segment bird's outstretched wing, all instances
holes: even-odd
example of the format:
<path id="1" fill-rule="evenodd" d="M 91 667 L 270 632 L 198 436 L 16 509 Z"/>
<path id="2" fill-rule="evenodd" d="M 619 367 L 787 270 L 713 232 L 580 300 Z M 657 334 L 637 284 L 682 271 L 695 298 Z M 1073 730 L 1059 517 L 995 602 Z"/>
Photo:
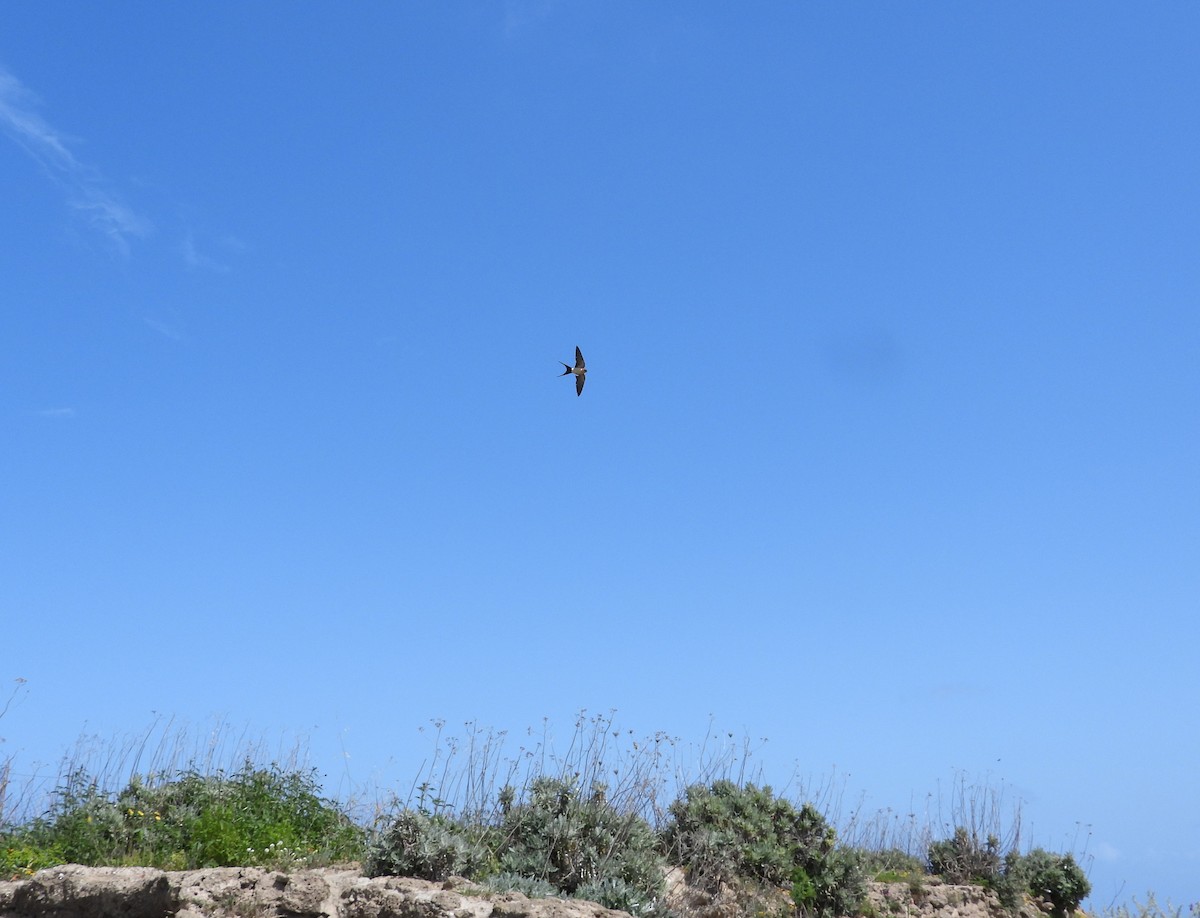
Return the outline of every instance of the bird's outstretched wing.
<path id="1" fill-rule="evenodd" d="M 585 382 L 586 377 L 583 375 L 577 375 L 575 378 L 576 388 L 577 392 L 577 396 L 581 394 L 583 390 Z"/>
<path id="2" fill-rule="evenodd" d="M 576 350 L 576 357 L 575 368 L 584 368 L 586 365 L 583 356 L 579 347 L 577 345 Z"/>

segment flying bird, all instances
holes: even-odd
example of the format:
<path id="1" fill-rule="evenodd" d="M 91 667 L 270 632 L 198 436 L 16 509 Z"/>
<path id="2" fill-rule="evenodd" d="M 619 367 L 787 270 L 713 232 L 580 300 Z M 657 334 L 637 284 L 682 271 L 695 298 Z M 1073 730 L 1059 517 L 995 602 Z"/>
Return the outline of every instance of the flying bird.
<path id="1" fill-rule="evenodd" d="M 581 394 L 583 390 L 586 378 L 586 366 L 582 353 L 577 345 L 575 352 L 576 359 L 574 367 L 560 361 L 565 368 L 564 373 L 559 376 L 565 376 L 569 374 L 574 374 L 577 396 Z"/>

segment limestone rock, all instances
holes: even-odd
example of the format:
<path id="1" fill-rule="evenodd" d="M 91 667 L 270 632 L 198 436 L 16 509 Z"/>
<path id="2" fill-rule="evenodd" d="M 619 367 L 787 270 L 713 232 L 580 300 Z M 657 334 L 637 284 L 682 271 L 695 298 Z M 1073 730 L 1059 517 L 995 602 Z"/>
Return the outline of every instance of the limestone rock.
<path id="1" fill-rule="evenodd" d="M 114 868 L 67 865 L 43 870 L 28 878 L 0 884 L 0 918 L 296 918 L 629 918 L 624 914 L 587 901 L 551 898 L 531 899 L 518 892 L 492 893 L 458 877 L 441 884 L 400 877 L 365 878 L 358 869 L 317 869 L 284 873 L 253 867 L 167 872 L 146 868 Z M 1002 909 L 994 893 L 976 886 L 948 886 L 936 878 L 920 877 L 910 883 L 870 884 L 870 910 L 879 918 L 1046 918 L 1032 903 L 1026 903 L 1016 917 Z M 727 895 L 701 896 L 685 884 L 680 870 L 668 875 L 668 903 L 682 918 L 733 918 L 750 913 L 732 890 Z M 757 903 L 760 914 L 788 915 L 791 903 L 785 890 L 769 891 Z"/>
<path id="2" fill-rule="evenodd" d="M 879 918 L 1046 918 L 1046 914 L 1027 901 L 1011 912 L 1002 906 L 996 893 L 981 886 L 947 884 L 936 877 L 919 876 L 908 882 L 869 884 L 869 900 Z"/>
<path id="3" fill-rule="evenodd" d="M 175 901 L 169 880 L 163 872 L 144 868 L 92 868 L 75 865 L 66 865 L 38 872 L 26 881 L 15 883 L 0 883 L 0 915 L 7 916 L 41 915 L 71 918 L 76 915 L 115 916 L 122 918 L 159 918 L 174 910 Z"/>
<path id="4" fill-rule="evenodd" d="M 590 902 L 558 899 L 530 899 L 519 893 L 490 893 L 458 878 L 442 884 L 397 877 L 364 878 L 358 870 L 322 869 L 284 873 L 257 868 L 218 868 L 172 873 L 146 868 L 109 868 L 68 865 L 40 871 L 24 881 L 0 882 L 0 918 L 256 918 L 628 918 L 624 913 L 612 911 Z"/>

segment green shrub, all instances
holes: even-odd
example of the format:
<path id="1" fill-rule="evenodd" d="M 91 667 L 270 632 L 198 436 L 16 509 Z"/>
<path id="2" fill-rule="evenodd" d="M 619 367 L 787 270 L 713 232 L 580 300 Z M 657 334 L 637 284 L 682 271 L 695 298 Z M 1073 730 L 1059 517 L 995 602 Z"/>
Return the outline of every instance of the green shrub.
<path id="1" fill-rule="evenodd" d="M 1005 861 L 1005 881 L 1001 895 L 1002 903 L 1012 906 L 1020 892 L 1025 892 L 1049 905 L 1053 915 L 1063 918 L 1074 911 L 1092 889 L 1083 871 L 1070 854 L 1062 855 L 1051 853 L 1039 848 L 1023 856 L 1011 855 Z"/>
<path id="2" fill-rule="evenodd" d="M 61 855 L 62 861 L 93 865 L 140 865 L 178 869 L 258 863 L 275 867 L 303 866 L 359 857 L 363 835 L 338 808 L 319 797 L 313 774 L 254 767 L 249 763 L 233 775 L 202 776 L 191 771 L 156 785 L 137 777 L 116 797 L 102 791 L 96 782 L 80 771 L 70 774 L 56 791 L 48 815 L 24 828 L 23 835 L 29 841 Z"/>
<path id="3" fill-rule="evenodd" d="M 248 763 L 233 776 L 203 777 L 193 774 L 150 791 L 133 784 L 117 803 L 124 806 L 124 812 L 149 827 L 150 813 L 159 813 L 169 835 L 181 846 L 192 866 L 227 866 L 269 862 L 268 866 L 325 863 L 360 856 L 363 842 L 361 831 L 338 809 L 320 797 L 313 773 L 254 768 Z"/>
<path id="4" fill-rule="evenodd" d="M 945 882 L 953 884 L 976 884 L 992 885 L 1001 874 L 1001 857 L 999 852 L 1000 842 L 995 836 L 989 835 L 983 844 L 976 834 L 959 825 L 951 838 L 933 842 L 929 845 L 928 854 L 930 872 L 943 878 Z"/>
<path id="5" fill-rule="evenodd" d="M 53 846 L 45 847 L 39 844 L 26 833 L 17 830 L 0 839 L 0 881 L 26 877 L 41 869 L 62 864 L 67 860 L 59 849 Z"/>
<path id="6" fill-rule="evenodd" d="M 662 899 L 664 865 L 653 830 L 640 816 L 615 810 L 599 786 L 586 798 L 572 781 L 541 777 L 532 780 L 527 800 L 518 803 L 512 788 L 501 789 L 499 823 L 467 823 L 441 811 L 407 810 L 396 816 L 370 847 L 363 871 L 369 876 L 401 875 L 441 881 L 453 874 L 481 880 L 487 888 L 497 891 L 517 890 L 531 897 L 554 895 L 583 898 L 639 915 L 650 914 Z"/>
<path id="7" fill-rule="evenodd" d="M 621 879 L 613 877 L 606 878 L 581 885 L 573 894 L 573 898 L 595 902 L 607 908 L 625 912 L 632 915 L 643 916 L 659 911 L 662 907 L 657 890 L 654 895 L 635 887 Z"/>
<path id="8" fill-rule="evenodd" d="M 669 807 L 670 819 L 663 833 L 663 842 L 670 856 L 685 868 L 692 882 L 712 890 L 742 879 L 778 887 L 790 884 L 797 908 L 810 915 L 855 914 L 861 906 L 866 887 L 858 857 L 851 851 L 836 848 L 836 833 L 809 803 L 798 809 L 784 799 L 775 797 L 771 789 L 750 784 L 740 786 L 724 779 L 709 786 L 693 785 Z"/>
<path id="9" fill-rule="evenodd" d="M 446 814 L 408 810 L 398 814 L 370 847 L 364 867 L 366 876 L 391 875 L 413 877 L 440 882 L 453 874 L 474 879 L 487 873 L 494 860 L 480 829 L 464 826 Z"/>
<path id="10" fill-rule="evenodd" d="M 795 866 L 806 868 L 833 849 L 836 834 L 814 808 L 806 804 L 799 811 L 788 801 L 775 797 L 770 787 L 740 786 L 724 779 L 709 786 L 692 784 L 669 808 L 670 818 L 662 836 L 668 852 L 686 869 L 692 882 L 712 888 L 737 878 L 753 879 L 778 886 L 787 883 Z"/>
<path id="11" fill-rule="evenodd" d="M 1024 860 L 1021 854 L 1015 850 L 1009 852 L 1004 859 L 1002 871 L 991 884 L 999 899 L 1001 905 L 1011 912 L 1016 912 L 1022 904 L 1028 891 L 1024 866 Z"/>
<path id="12" fill-rule="evenodd" d="M 817 894 L 811 907 L 805 910 L 804 914 L 829 918 L 859 914 L 866 900 L 867 886 L 858 852 L 849 848 L 834 847 L 809 870 Z"/>
<path id="13" fill-rule="evenodd" d="M 791 898 L 799 914 L 807 914 L 814 908 L 817 896 L 816 887 L 811 878 L 803 868 L 796 867 L 792 875 Z"/>
<path id="14" fill-rule="evenodd" d="M 920 858 L 897 848 L 889 848 L 881 850 L 870 850 L 858 849 L 860 860 L 864 873 L 878 882 L 907 882 L 910 877 L 924 875 L 926 871 L 926 862 Z"/>
<path id="15" fill-rule="evenodd" d="M 657 849 L 657 837 L 647 822 L 636 814 L 619 812 L 606 800 L 603 787 L 596 787 L 585 797 L 572 780 L 543 777 L 533 779 L 527 801 L 513 804 L 513 794 L 502 794 L 508 802 L 499 829 L 498 862 L 502 871 L 546 882 L 569 897 L 586 888 L 592 896 L 601 895 L 635 904 L 635 914 L 647 914 L 662 898 L 664 862 Z"/>
<path id="16" fill-rule="evenodd" d="M 48 814 L 27 827 L 27 837 L 41 848 L 58 850 L 65 862 L 93 865 L 119 862 L 124 851 L 124 821 L 112 800 L 99 788 L 98 784 L 80 769 L 67 775 L 63 783 L 57 787 Z"/>

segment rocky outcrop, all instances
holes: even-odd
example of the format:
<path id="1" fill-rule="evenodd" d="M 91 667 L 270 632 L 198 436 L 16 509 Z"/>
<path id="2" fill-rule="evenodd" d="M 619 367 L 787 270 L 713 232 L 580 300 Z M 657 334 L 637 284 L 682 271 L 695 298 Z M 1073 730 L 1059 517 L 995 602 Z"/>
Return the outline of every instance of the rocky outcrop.
<path id="1" fill-rule="evenodd" d="M 519 892 L 490 893 L 459 877 L 440 884 L 415 879 L 392 877 L 366 878 L 356 869 L 315 869 L 287 873 L 251 867 L 168 872 L 147 868 L 114 868 L 68 865 L 43 870 L 26 879 L 0 883 L 0 918 L 630 918 L 625 914 L 583 900 L 530 899 Z M 1046 918 L 1033 902 L 1025 905 L 1016 915 L 1003 909 L 994 893 L 977 886 L 950 886 L 934 878 L 917 878 L 908 883 L 870 884 L 868 913 L 878 918 Z M 680 918 L 736 918 L 750 914 L 788 915 L 791 900 L 783 890 L 775 898 L 764 892 L 751 909 L 739 896 L 705 898 L 685 885 L 681 873 L 668 877 L 669 904 Z"/>
<path id="2" fill-rule="evenodd" d="M 0 883 L 0 918 L 250 918 L 629 918 L 625 915 L 581 900 L 531 899 L 519 893 L 488 893 L 457 877 L 442 884 L 397 877 L 364 878 L 358 870 L 322 869 L 285 873 L 256 868 L 220 868 L 172 873 L 146 868 L 109 868 L 68 865 L 43 870 L 26 879 Z"/>
<path id="3" fill-rule="evenodd" d="M 1050 908 L 1040 909 L 1037 903 L 1027 901 L 1011 912 L 1001 904 L 996 893 L 980 885 L 956 885 L 946 884 L 936 877 L 914 876 L 909 882 L 887 883 L 873 883 L 869 885 L 868 898 L 872 910 L 878 918 L 1046 918 Z M 1083 918 L 1082 913 L 1075 913 Z"/>

